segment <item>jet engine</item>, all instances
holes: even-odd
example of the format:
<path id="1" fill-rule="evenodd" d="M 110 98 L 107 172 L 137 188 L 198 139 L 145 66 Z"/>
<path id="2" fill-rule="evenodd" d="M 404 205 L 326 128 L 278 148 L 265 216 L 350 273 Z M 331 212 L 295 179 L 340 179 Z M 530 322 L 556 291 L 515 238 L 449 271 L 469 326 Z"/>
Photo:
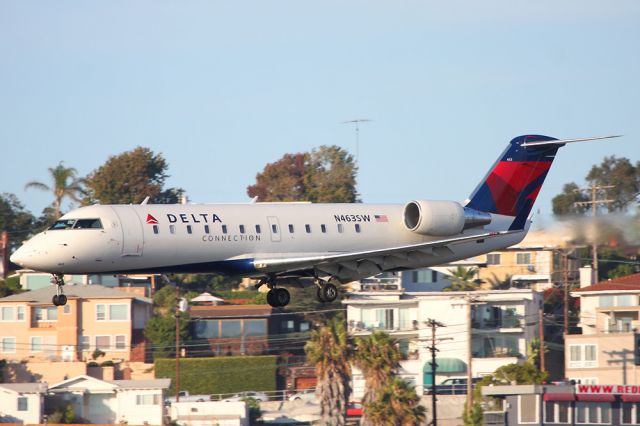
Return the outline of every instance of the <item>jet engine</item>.
<path id="1" fill-rule="evenodd" d="M 460 233 L 465 229 L 483 226 L 491 222 L 491 215 L 487 213 L 464 207 L 457 202 L 451 201 L 414 200 L 405 205 L 404 212 L 404 222 L 406 227 L 413 232 L 423 235 L 438 236 L 452 236 Z"/>

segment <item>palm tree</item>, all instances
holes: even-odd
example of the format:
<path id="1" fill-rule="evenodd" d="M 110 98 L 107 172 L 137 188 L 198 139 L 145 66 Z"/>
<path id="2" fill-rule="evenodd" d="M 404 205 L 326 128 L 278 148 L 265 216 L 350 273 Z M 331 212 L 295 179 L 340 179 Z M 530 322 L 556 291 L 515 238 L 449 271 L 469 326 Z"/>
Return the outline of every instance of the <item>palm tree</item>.
<path id="1" fill-rule="evenodd" d="M 318 379 L 317 390 L 320 398 L 321 412 L 321 424 L 342 426 L 346 424 L 346 407 L 351 393 L 350 380 L 351 382 L 350 351 L 346 328 L 342 318 L 336 317 L 331 320 L 324 326 L 311 332 L 311 339 L 305 344 L 305 351 L 309 362 L 315 364 L 316 374 Z"/>
<path id="2" fill-rule="evenodd" d="M 459 265 L 456 269 L 451 271 L 452 273 L 450 279 L 452 282 L 451 286 L 442 290 L 444 291 L 472 291 L 477 289 L 476 277 L 477 269 L 478 268 L 472 267 L 467 268 Z"/>
<path id="3" fill-rule="evenodd" d="M 393 378 L 400 367 L 399 363 L 401 356 L 395 340 L 386 333 L 381 331 L 377 331 L 364 338 L 357 338 L 355 344 L 354 364 L 361 370 L 365 380 L 365 393 L 362 401 L 365 408 L 364 416 L 361 424 L 369 424 L 368 413 L 367 406 L 375 401 L 379 400 L 379 393 Z"/>
<path id="4" fill-rule="evenodd" d="M 25 189 L 34 188 L 53 192 L 54 198 L 55 220 L 61 216 L 61 206 L 63 198 L 68 197 L 75 201 L 80 201 L 79 195 L 83 193 L 82 184 L 82 180 L 76 177 L 77 172 L 75 168 L 70 168 L 64 167 L 62 160 L 55 168 L 48 169 L 53 182 L 53 187 L 38 181 L 31 181 L 25 185 Z"/>
<path id="5" fill-rule="evenodd" d="M 426 414 L 426 409 L 420 405 L 420 398 L 417 394 L 414 387 L 404 380 L 394 376 L 380 391 L 378 399 L 364 406 L 369 420 L 373 424 L 381 426 L 410 426 L 419 424 L 425 420 Z"/>

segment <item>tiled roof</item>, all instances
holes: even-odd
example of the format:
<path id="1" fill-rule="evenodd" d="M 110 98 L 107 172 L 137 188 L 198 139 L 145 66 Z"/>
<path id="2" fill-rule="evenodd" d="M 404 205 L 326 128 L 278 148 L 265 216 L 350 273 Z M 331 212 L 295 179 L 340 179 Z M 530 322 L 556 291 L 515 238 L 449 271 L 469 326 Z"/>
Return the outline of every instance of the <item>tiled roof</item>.
<path id="1" fill-rule="evenodd" d="M 151 304 L 152 299 L 125 292 L 115 289 L 95 284 L 90 285 L 64 285 L 63 290 L 68 299 L 80 298 L 81 299 L 133 299 L 140 302 Z M 46 287 L 0 298 L 0 302 L 17 302 L 46 303 L 50 304 L 53 296 L 56 292 L 55 286 L 51 285 Z"/>
<path id="2" fill-rule="evenodd" d="M 574 292 L 582 292 L 605 291 L 640 291 L 640 273 L 639 273 L 629 275 L 600 282 L 593 285 L 574 290 Z"/>
<path id="3" fill-rule="evenodd" d="M 42 393 L 46 392 L 47 386 L 45 383 L 1 383 L 0 388 L 4 388 L 17 393 Z"/>

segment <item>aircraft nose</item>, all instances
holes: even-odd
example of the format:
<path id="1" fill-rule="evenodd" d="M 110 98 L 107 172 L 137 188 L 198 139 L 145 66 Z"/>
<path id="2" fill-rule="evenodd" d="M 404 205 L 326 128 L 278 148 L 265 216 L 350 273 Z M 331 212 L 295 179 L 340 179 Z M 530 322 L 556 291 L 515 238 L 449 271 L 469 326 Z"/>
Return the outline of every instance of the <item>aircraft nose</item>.
<path id="1" fill-rule="evenodd" d="M 27 257 L 25 247 L 24 249 L 24 246 L 17 249 L 10 257 L 10 261 L 15 264 L 20 265 L 18 266 L 24 267 L 24 263 Z"/>

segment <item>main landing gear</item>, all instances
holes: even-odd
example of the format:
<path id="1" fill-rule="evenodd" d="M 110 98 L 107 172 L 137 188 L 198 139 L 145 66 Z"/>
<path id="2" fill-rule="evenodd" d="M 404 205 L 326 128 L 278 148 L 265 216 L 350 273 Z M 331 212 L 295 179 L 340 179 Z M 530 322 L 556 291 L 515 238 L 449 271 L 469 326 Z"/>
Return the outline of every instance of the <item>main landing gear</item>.
<path id="1" fill-rule="evenodd" d="M 67 297 L 63 293 L 62 287 L 65 283 L 62 274 L 54 274 L 51 280 L 51 283 L 56 285 L 56 294 L 53 296 L 52 301 L 53 305 L 58 306 L 62 306 L 66 305 L 67 301 Z"/>
<path id="2" fill-rule="evenodd" d="M 325 303 L 332 302 L 337 298 L 338 294 L 337 287 L 333 284 L 317 278 L 316 283 L 318 287 L 317 292 L 317 297 L 319 301 Z"/>
<path id="3" fill-rule="evenodd" d="M 276 276 L 270 276 L 262 279 L 256 286 L 256 289 L 266 284 L 270 289 L 267 293 L 267 303 L 273 307 L 283 307 L 289 304 L 291 297 L 289 292 L 287 289 L 280 287 L 276 287 Z M 318 288 L 317 291 L 317 297 L 320 302 L 327 303 L 336 300 L 338 293 L 337 287 L 333 284 L 316 277 L 315 282 Z"/>

